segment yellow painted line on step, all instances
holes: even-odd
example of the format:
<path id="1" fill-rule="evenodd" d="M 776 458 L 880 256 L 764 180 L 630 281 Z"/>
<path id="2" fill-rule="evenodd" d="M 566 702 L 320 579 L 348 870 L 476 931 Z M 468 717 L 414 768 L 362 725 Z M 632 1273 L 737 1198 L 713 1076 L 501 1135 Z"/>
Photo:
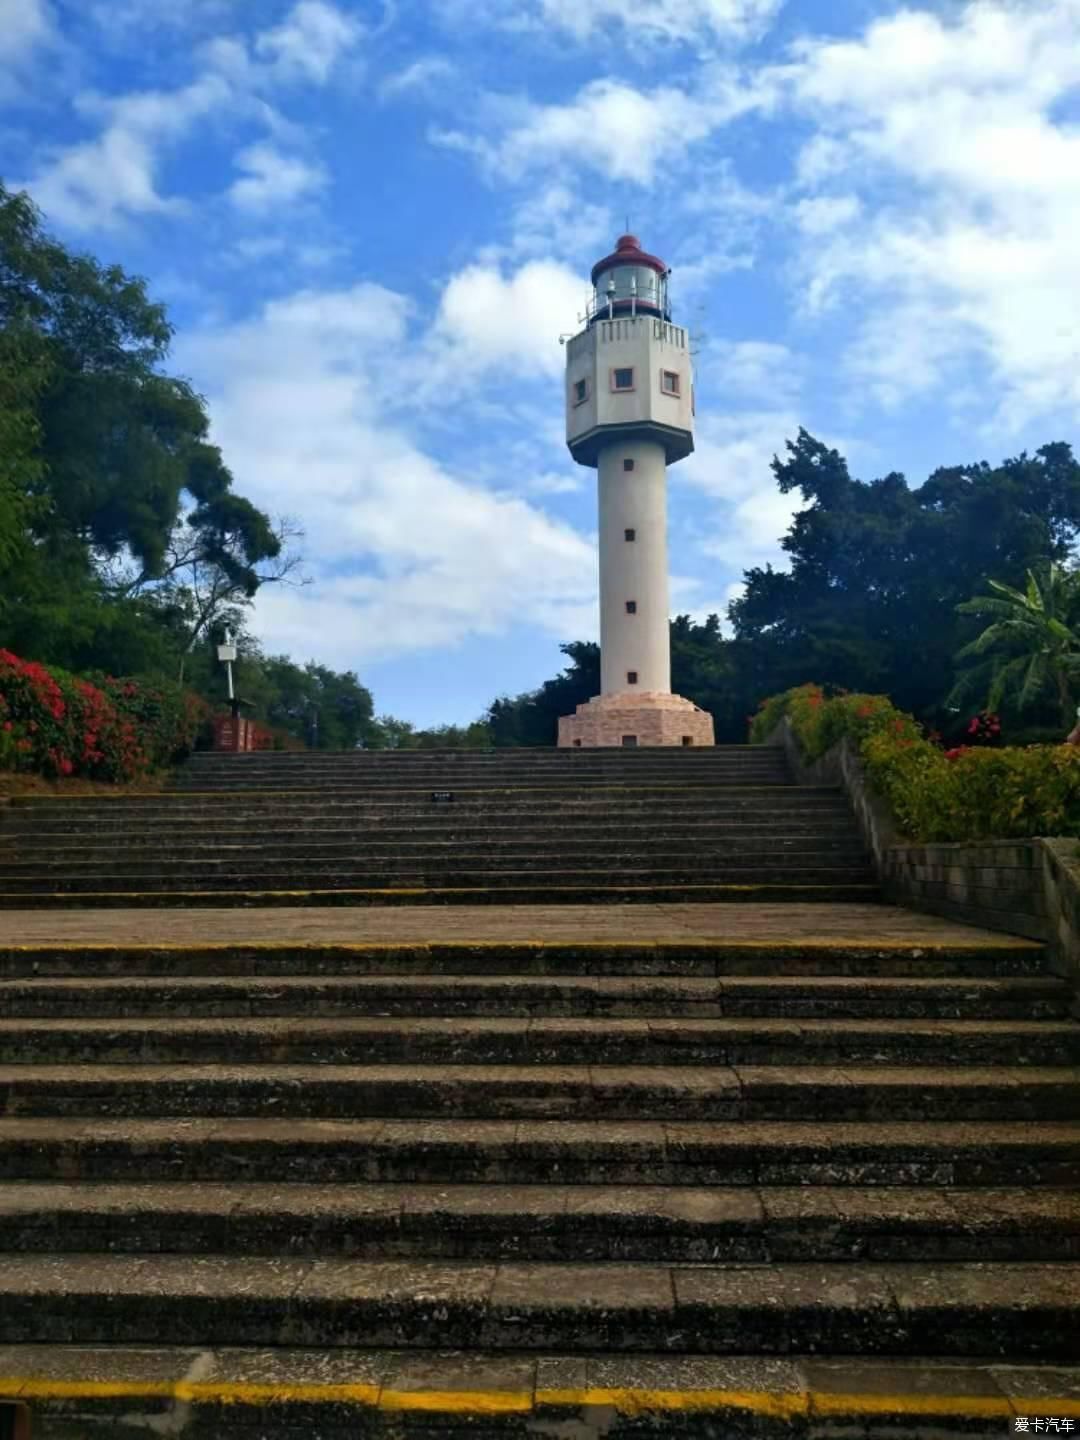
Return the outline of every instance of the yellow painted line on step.
<path id="1" fill-rule="evenodd" d="M 390 1411 L 424 1411 L 428 1412 L 497 1414 L 530 1413 L 534 1408 L 534 1391 L 408 1391 L 384 1389 L 379 1397 L 378 1408 Z"/>
<path id="2" fill-rule="evenodd" d="M 815 1416 L 874 1415 L 888 1415 L 898 1410 L 907 1415 L 939 1415 L 957 1417 L 1000 1418 L 1008 1419 L 1016 1409 L 1041 1414 L 1045 1405 L 1051 1407 L 1044 1413 L 1059 1413 L 1067 1417 L 1073 1412 L 1058 1407 L 1072 1405 L 1074 1412 L 1080 1414 L 1080 1401 L 1040 1400 L 1010 1402 L 1005 1396 L 945 1396 L 912 1394 L 901 1397 L 873 1394 L 813 1392 L 812 1403 Z"/>
<path id="3" fill-rule="evenodd" d="M 656 1412 L 715 1411 L 727 1409 L 741 1409 L 772 1418 L 804 1417 L 809 1411 L 809 1395 L 805 1392 L 770 1392 L 735 1390 L 672 1390 L 608 1388 L 536 1390 L 537 1405 L 566 1408 L 575 1407 L 613 1408 L 624 1415 L 643 1415 Z"/>
<path id="4" fill-rule="evenodd" d="M 821 1416 L 939 1415 L 957 1417 L 1008 1418 L 1015 1412 L 1080 1417 L 1080 1400 L 1042 1396 L 1009 1400 L 1005 1396 L 959 1395 L 752 1391 L 748 1390 L 609 1388 L 514 1390 L 400 1390 L 373 1384 L 256 1384 L 173 1381 L 71 1381 L 33 1376 L 0 1376 L 0 1397 L 26 1402 L 68 1400 L 100 1401 L 170 1399 L 178 1402 L 244 1406 L 339 1403 L 386 1410 L 492 1414 L 528 1413 L 537 1408 L 611 1408 L 628 1415 L 668 1412 L 741 1410 L 772 1418 L 795 1418 L 813 1414 Z"/>

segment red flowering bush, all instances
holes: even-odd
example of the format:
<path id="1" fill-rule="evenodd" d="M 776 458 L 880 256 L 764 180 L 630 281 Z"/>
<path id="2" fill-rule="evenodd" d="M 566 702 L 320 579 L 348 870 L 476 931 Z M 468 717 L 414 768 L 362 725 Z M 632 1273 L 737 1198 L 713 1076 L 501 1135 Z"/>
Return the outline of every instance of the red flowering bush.
<path id="1" fill-rule="evenodd" d="M 826 698 L 818 686 L 802 686 L 766 701 L 751 725 L 751 741 L 762 743 L 785 715 L 805 758 L 817 759 L 846 735 L 857 744 L 872 785 L 888 802 L 903 831 L 912 838 L 928 841 L 961 841 L 989 838 L 1021 838 L 1038 835 L 1080 834 L 1080 747 L 1064 745 L 999 746 L 1000 724 L 995 715 L 978 716 L 969 736 L 984 743 L 960 745 L 946 752 L 923 732 L 913 717 L 897 710 L 885 696 L 842 695 Z"/>
<path id="2" fill-rule="evenodd" d="M 995 744 L 1000 743 L 1002 730 L 999 715 L 989 712 L 981 712 L 971 718 L 966 728 L 967 745 L 982 744 Z"/>
<path id="3" fill-rule="evenodd" d="M 153 768 L 159 768 L 185 755 L 192 750 L 203 732 L 209 728 L 210 707 L 197 696 L 175 683 L 163 680 L 150 682 L 126 678 L 104 677 L 99 686 L 118 710 L 133 722 L 147 751 Z"/>
<path id="4" fill-rule="evenodd" d="M 171 685 L 148 686 L 136 681 L 108 681 L 98 685 L 0 650 L 0 767 L 57 777 L 74 776 L 110 781 L 130 781 L 190 749 L 207 718 L 207 707 L 198 699 Z"/>

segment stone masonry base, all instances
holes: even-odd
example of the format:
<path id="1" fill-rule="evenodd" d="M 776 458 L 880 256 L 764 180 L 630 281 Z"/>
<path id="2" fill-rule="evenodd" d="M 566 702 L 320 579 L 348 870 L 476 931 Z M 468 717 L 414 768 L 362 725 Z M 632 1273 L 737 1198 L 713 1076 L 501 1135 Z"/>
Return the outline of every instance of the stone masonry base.
<path id="1" fill-rule="evenodd" d="M 559 722 L 558 746 L 562 748 L 618 747 L 630 744 L 640 746 L 711 746 L 715 744 L 712 716 L 686 699 L 673 694 L 656 692 L 619 692 L 595 697 L 578 707 L 574 715 L 562 717 Z"/>

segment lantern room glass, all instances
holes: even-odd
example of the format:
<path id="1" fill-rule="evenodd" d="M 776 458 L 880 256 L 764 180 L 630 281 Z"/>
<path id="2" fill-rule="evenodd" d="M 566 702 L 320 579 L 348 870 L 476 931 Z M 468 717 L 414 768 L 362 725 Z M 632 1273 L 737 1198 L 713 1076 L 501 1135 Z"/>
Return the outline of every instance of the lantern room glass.
<path id="1" fill-rule="evenodd" d="M 592 318 L 604 318 L 609 302 L 619 307 L 620 313 L 624 314 L 631 301 L 636 298 L 637 303 L 653 312 L 658 312 L 666 319 L 670 319 L 667 277 L 651 267 L 640 265 L 616 265 L 598 277 L 596 284 L 592 308 Z"/>

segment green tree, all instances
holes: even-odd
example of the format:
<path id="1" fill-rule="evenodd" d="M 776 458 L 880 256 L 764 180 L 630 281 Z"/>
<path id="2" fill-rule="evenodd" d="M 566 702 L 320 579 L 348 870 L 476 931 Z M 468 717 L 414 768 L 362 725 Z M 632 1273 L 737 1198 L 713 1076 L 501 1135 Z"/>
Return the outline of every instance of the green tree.
<path id="1" fill-rule="evenodd" d="M 1069 730 L 1075 721 L 1075 681 L 1080 672 L 1080 632 L 1074 626 L 1080 610 L 1080 574 L 1051 562 L 1027 573 L 1027 584 L 1023 591 L 992 579 L 988 583 L 994 595 L 977 596 L 957 606 L 961 613 L 991 618 L 991 622 L 975 639 L 961 649 L 956 659 L 981 661 L 960 677 L 951 698 L 961 699 L 978 687 L 984 691 L 988 709 L 997 710 L 1008 694 L 1020 712 L 1028 710 L 1048 692 L 1054 697 L 1062 725 Z"/>
<path id="2" fill-rule="evenodd" d="M 137 662 L 133 669 L 169 668 L 208 622 L 197 586 L 178 584 L 196 563 L 202 576 L 226 577 L 228 603 L 249 600 L 282 550 L 280 534 L 268 517 L 232 489 L 232 478 L 218 450 L 209 443 L 206 407 L 189 383 L 162 371 L 172 333 L 164 308 L 149 299 L 144 282 L 90 257 L 74 254 L 44 233 L 40 215 L 27 197 L 0 187 L 0 624 L 9 648 L 74 669 L 118 669 L 117 649 Z M 183 577 L 176 567 L 179 554 L 190 563 Z"/>
<path id="3" fill-rule="evenodd" d="M 744 596 L 729 607 L 737 644 L 732 656 L 750 709 L 754 698 L 807 681 L 889 694 L 899 707 L 927 718 L 939 717 L 941 704 L 955 682 L 955 653 L 974 636 L 973 622 L 956 608 L 995 576 L 1007 584 L 1022 585 L 1026 571 L 1046 558 L 1063 563 L 1080 531 L 1080 467 L 1066 443 L 1051 444 L 992 467 L 985 462 L 936 470 L 921 487 L 911 488 L 898 472 L 868 483 L 853 479 L 842 456 L 801 429 L 783 460 L 774 459 L 772 469 L 782 492 L 800 492 L 805 502 L 781 543 L 790 558 L 787 570 L 765 567 L 748 570 Z"/>

